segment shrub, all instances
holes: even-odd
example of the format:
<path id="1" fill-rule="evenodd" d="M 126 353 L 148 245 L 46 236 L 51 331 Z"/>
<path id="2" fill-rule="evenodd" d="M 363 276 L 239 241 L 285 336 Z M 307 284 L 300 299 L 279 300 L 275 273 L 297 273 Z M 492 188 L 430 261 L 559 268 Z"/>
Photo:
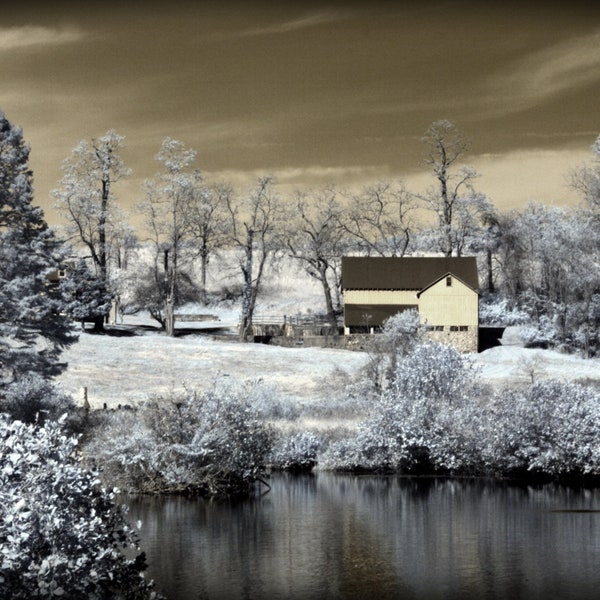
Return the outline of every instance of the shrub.
<path id="1" fill-rule="evenodd" d="M 43 423 L 49 420 L 57 420 L 65 413 L 69 415 L 65 424 L 71 431 L 79 430 L 81 420 L 72 397 L 67 395 L 51 383 L 39 375 L 29 373 L 7 387 L 3 400 L 0 405 L 2 412 L 9 414 L 13 419 L 28 423 Z"/>
<path id="2" fill-rule="evenodd" d="M 468 358 L 449 346 L 432 342 L 428 342 L 417 346 L 398 363 L 392 382 L 373 403 L 369 417 L 358 426 L 356 437 L 332 444 L 325 454 L 322 464 L 345 469 L 390 470 L 405 472 L 432 472 L 437 470 L 462 471 L 471 467 L 476 460 L 475 440 L 472 426 L 476 419 L 477 376 Z"/>
<path id="3" fill-rule="evenodd" d="M 573 383 L 545 380 L 531 385 L 524 389 L 504 390 L 495 396 L 487 411 L 483 450 L 485 461 L 489 468 L 505 473 L 524 472 L 553 475 L 600 474 L 600 448 L 597 441 L 600 430 L 600 395 L 596 390 Z"/>
<path id="4" fill-rule="evenodd" d="M 108 421 L 103 430 L 87 447 L 88 452 L 103 468 L 107 477 L 129 490 L 142 492 L 199 494 L 209 496 L 237 495 L 249 493 L 254 483 L 266 477 L 268 455 L 272 445 L 272 431 L 264 422 L 253 401 L 255 392 L 251 387 L 217 385 L 213 391 L 200 393 L 195 391 L 150 400 L 136 411 L 118 415 Z"/>
<path id="5" fill-rule="evenodd" d="M 468 359 L 449 347 L 429 343 L 418 347 L 399 363 L 394 381 L 374 402 L 368 418 L 359 424 L 354 435 L 332 442 L 319 459 L 320 467 L 343 470 L 391 471 L 409 473 L 427 473 L 496 474 L 507 476 L 566 478 L 600 476 L 600 446 L 597 441 L 600 430 L 600 395 L 594 387 L 551 380 L 533 382 L 530 386 L 501 390 L 490 398 L 478 381 Z"/>
<path id="6" fill-rule="evenodd" d="M 123 510 L 115 506 L 113 494 L 100 488 L 96 476 L 89 471 L 82 469 L 75 455 L 78 440 L 64 435 L 60 423 L 49 422 L 43 426 L 30 425 L 0 417 L 0 589 L 3 598 L 22 599 L 57 596 L 73 599 L 139 599 L 157 597 L 141 575 L 146 563 L 142 553 L 130 560 L 121 552 L 126 549 L 139 550 L 136 536 L 125 520 Z"/>
<path id="7" fill-rule="evenodd" d="M 291 471 L 311 471 L 317 462 L 317 455 L 321 444 L 319 439 L 314 433 L 307 431 L 288 435 L 283 435 L 274 446 L 271 453 L 271 463 L 274 468 Z"/>
<path id="8" fill-rule="evenodd" d="M 410 353 L 425 340 L 426 330 L 422 323 L 418 311 L 411 309 L 394 314 L 384 322 L 381 335 L 375 337 L 372 342 L 370 360 L 366 367 L 367 373 L 369 378 L 377 389 L 383 389 L 394 376 L 399 361 Z"/>

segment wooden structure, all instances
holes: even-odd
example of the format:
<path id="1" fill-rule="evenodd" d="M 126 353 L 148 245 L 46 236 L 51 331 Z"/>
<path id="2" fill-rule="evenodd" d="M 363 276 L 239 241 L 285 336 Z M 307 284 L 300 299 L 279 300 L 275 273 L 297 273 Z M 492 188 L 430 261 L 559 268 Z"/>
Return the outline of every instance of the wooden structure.
<path id="1" fill-rule="evenodd" d="M 478 275 L 475 257 L 411 257 L 395 258 L 373 257 L 342 257 L 342 288 L 344 299 L 344 330 L 346 334 L 376 333 L 387 318 L 403 310 L 414 309 L 419 312 L 433 339 L 451 343 L 460 350 L 476 352 L 478 348 Z"/>

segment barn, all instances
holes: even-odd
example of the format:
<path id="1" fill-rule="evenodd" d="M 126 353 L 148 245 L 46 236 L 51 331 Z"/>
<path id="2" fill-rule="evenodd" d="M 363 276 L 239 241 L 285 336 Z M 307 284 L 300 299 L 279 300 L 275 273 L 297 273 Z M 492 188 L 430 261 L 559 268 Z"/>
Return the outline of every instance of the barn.
<path id="1" fill-rule="evenodd" d="M 432 339 L 450 343 L 462 351 L 476 352 L 478 347 L 478 308 L 479 303 L 477 262 L 475 257 L 342 257 L 342 289 L 344 301 L 344 330 L 346 335 L 365 333 L 376 333 L 387 318 L 403 310 L 414 309 L 418 311 Z"/>

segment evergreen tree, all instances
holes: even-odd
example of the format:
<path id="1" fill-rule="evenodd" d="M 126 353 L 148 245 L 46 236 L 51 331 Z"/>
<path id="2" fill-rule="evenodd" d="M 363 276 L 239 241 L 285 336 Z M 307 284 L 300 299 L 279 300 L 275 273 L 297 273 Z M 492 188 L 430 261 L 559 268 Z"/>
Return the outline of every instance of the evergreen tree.
<path id="1" fill-rule="evenodd" d="M 12 125 L 0 110 L 0 396 L 5 396 L 6 387 L 31 374 L 38 374 L 46 379 L 60 372 L 62 367 L 58 361 L 61 350 L 76 340 L 71 323 L 62 316 L 63 301 L 61 287 L 49 285 L 48 274 L 58 269 L 65 257 L 65 249 L 45 222 L 43 211 L 33 205 L 32 172 L 28 168 L 29 148 L 24 142 L 21 129 Z"/>
<path id="2" fill-rule="evenodd" d="M 81 259 L 74 267 L 67 270 L 67 277 L 60 283 L 66 298 L 65 314 L 77 321 L 81 321 L 82 329 L 85 321 L 94 321 L 94 330 L 102 330 L 104 317 L 111 309 L 111 294 L 106 285 L 106 281 L 95 275 L 88 267 L 85 260 Z"/>

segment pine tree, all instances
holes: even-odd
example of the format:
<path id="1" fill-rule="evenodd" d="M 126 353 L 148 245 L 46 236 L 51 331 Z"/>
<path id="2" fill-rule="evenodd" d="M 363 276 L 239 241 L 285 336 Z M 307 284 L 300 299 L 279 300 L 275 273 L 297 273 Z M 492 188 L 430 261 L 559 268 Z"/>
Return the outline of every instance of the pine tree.
<path id="1" fill-rule="evenodd" d="M 67 304 L 64 310 L 65 314 L 77 321 L 80 321 L 83 329 L 84 321 L 93 321 L 95 331 L 102 330 L 103 321 L 105 316 L 111 309 L 112 296 L 106 285 L 106 282 L 92 272 L 88 267 L 85 260 L 81 259 L 73 268 L 67 269 L 67 277 L 60 283 L 66 298 Z"/>
<path id="2" fill-rule="evenodd" d="M 58 361 L 61 350 L 76 340 L 72 330 L 72 323 L 61 314 L 64 305 L 60 287 L 49 285 L 48 275 L 59 268 L 65 257 L 66 249 L 46 223 L 41 208 L 33 206 L 32 172 L 28 168 L 29 148 L 23 139 L 21 128 L 12 126 L 0 110 L 0 396 L 4 396 L 6 387 L 33 373 L 48 378 L 59 373 L 63 367 Z"/>

